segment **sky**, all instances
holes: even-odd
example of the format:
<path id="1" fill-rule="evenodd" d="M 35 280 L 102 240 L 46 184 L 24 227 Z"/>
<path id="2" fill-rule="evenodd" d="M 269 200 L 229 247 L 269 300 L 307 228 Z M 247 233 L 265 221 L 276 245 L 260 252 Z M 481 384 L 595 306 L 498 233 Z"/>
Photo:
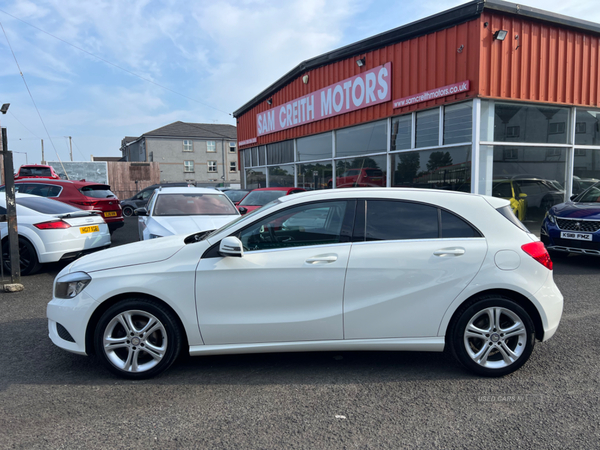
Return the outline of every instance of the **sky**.
<path id="1" fill-rule="evenodd" d="M 0 124 L 7 129 L 9 148 L 14 154 L 14 165 L 41 163 L 41 139 L 43 139 L 46 161 L 70 160 L 69 135 L 74 161 L 89 161 L 92 156 L 121 156 L 120 143 L 125 136 L 138 136 L 176 121 L 236 125 L 232 113 L 303 61 L 341 47 L 465 3 L 460 0 L 142 0 L 0 0 L 0 104 L 10 103 L 9 113 L 0 116 Z M 553 12 L 600 23 L 598 0 L 524 0 L 523 4 Z"/>

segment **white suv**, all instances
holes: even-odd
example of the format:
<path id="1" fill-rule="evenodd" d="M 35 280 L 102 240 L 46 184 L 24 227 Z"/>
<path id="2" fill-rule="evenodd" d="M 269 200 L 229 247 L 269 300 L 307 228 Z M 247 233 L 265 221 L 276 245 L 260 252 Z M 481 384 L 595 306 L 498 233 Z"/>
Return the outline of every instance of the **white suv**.
<path id="1" fill-rule="evenodd" d="M 162 372 L 172 364 L 181 350 L 197 355 L 298 351 L 387 350 L 443 351 L 447 346 L 465 367 L 484 376 L 503 376 L 523 366 L 533 350 L 535 340 L 546 341 L 557 331 L 564 300 L 552 278 L 552 262 L 542 243 L 515 218 L 507 200 L 463 193 L 414 189 L 361 188 L 306 192 L 281 198 L 213 232 L 165 238 L 125 245 L 82 258 L 61 270 L 54 283 L 54 298 L 47 307 L 50 337 L 58 347 L 80 354 L 95 354 L 112 371 L 127 378 L 146 378 Z"/>

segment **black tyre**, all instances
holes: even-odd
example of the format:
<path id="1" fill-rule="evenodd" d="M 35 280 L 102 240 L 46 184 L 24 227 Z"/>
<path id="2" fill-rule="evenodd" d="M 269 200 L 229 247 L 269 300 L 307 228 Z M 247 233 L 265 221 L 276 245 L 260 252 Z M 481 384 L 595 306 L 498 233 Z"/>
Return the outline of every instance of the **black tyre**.
<path id="1" fill-rule="evenodd" d="M 30 275 L 38 272 L 41 266 L 39 262 L 36 250 L 28 240 L 20 236 L 18 242 L 19 248 L 20 270 L 22 275 Z M 11 266 L 9 254 L 9 242 L 6 238 L 2 246 L 2 257 L 5 271 L 10 272 Z"/>
<path id="2" fill-rule="evenodd" d="M 479 375 L 494 377 L 504 376 L 517 370 L 528 360 L 533 350 L 535 341 L 534 325 L 528 313 L 514 301 L 506 297 L 494 295 L 481 297 L 462 307 L 450 327 L 446 338 L 454 355 L 461 364 L 471 371 Z"/>
<path id="3" fill-rule="evenodd" d="M 108 309 L 101 317 L 95 329 L 94 342 L 96 354 L 108 369 L 119 376 L 131 379 L 142 379 L 154 377 L 169 368 L 178 356 L 183 341 L 181 328 L 175 316 L 165 307 L 156 301 L 145 299 L 132 299 L 122 300 Z"/>
<path id="4" fill-rule="evenodd" d="M 126 217 L 130 217 L 133 215 L 134 211 L 134 209 L 130 206 L 124 206 L 122 210 L 122 215 Z"/>

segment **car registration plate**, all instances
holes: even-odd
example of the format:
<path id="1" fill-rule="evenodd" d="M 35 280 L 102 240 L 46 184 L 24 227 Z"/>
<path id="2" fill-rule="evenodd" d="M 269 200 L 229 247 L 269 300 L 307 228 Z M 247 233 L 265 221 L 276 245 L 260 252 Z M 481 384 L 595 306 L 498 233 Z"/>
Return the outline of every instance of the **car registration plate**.
<path id="1" fill-rule="evenodd" d="M 115 217 L 117 216 L 117 212 L 115 211 L 110 211 L 108 212 L 104 212 L 104 217 Z"/>
<path id="2" fill-rule="evenodd" d="M 571 232 L 561 232 L 561 238 L 588 241 L 592 241 L 592 234 L 581 233 Z"/>
<path id="3" fill-rule="evenodd" d="M 97 232 L 99 232 L 99 226 L 97 225 L 93 225 L 95 226 L 90 226 L 80 227 L 80 233 L 83 234 Z"/>

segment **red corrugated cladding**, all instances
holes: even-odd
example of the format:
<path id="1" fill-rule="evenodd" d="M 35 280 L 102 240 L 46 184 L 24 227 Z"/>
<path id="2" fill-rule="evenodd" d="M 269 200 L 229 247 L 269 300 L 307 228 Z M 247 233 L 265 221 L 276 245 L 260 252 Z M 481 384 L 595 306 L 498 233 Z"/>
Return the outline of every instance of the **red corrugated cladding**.
<path id="1" fill-rule="evenodd" d="M 494 12 L 485 11 L 478 19 L 396 44 L 309 71 L 309 82 L 305 85 L 300 77 L 273 95 L 272 105 L 263 102 L 242 115 L 238 122 L 238 142 L 257 137 L 256 120 L 257 114 L 388 62 L 392 61 L 392 100 L 466 80 L 471 82 L 469 92 L 393 110 L 393 101 L 260 137 L 256 146 L 328 131 L 427 108 L 468 98 L 476 97 L 589 106 L 598 106 L 600 102 L 600 36 L 522 17 Z M 509 33 L 504 41 L 494 40 L 493 33 L 501 28 Z M 366 55 L 366 66 L 358 68 L 355 60 Z"/>

